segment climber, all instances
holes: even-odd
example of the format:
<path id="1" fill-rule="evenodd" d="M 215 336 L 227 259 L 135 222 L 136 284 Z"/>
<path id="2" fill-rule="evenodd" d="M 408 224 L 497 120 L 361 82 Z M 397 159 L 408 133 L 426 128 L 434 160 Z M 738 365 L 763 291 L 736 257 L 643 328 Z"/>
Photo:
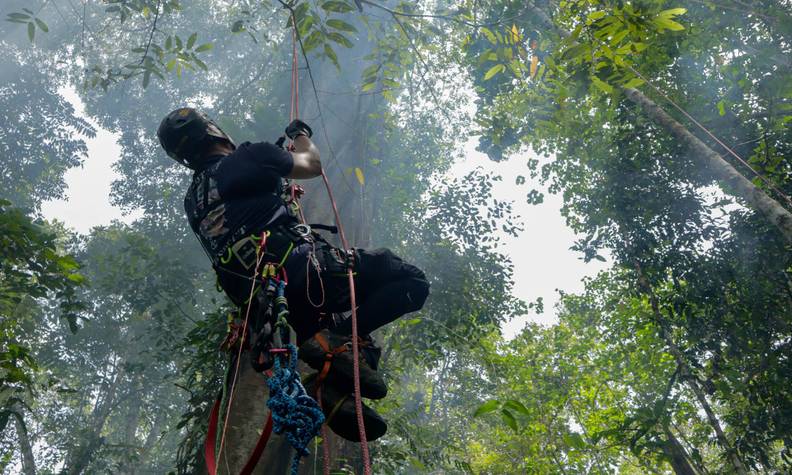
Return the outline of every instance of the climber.
<path id="1" fill-rule="evenodd" d="M 192 182 L 185 198 L 185 208 L 190 226 L 212 262 L 220 284 L 232 302 L 239 306 L 248 305 L 260 239 L 266 239 L 264 249 L 268 262 L 281 264 L 288 279 L 286 295 L 290 310 L 289 323 L 296 332 L 300 358 L 317 371 L 306 380 L 306 387 L 313 392 L 321 385 L 321 401 L 331 429 L 348 440 L 359 440 L 352 393 L 353 379 L 350 319 L 343 316 L 350 310 L 350 292 L 347 275 L 348 265 L 354 270 L 358 313 L 358 331 L 361 336 L 360 377 L 362 396 L 371 399 L 384 398 L 388 389 L 377 370 L 380 352 L 368 334 L 407 313 L 419 310 L 428 296 L 429 284 L 422 270 L 403 261 L 387 249 L 354 249 L 350 256 L 330 245 L 308 225 L 299 223 L 283 185 L 283 179 L 307 179 L 319 176 L 322 170 L 319 152 L 311 140 L 311 127 L 299 120 L 292 121 L 285 130 L 285 136 L 293 141 L 289 151 L 269 142 L 237 144 L 203 113 L 191 108 L 180 108 L 167 115 L 162 121 L 157 133 L 162 146 L 170 157 L 194 171 Z M 381 437 L 387 429 L 385 422 L 373 409 L 364 405 L 364 424 L 369 441 Z M 251 332 L 253 348 L 269 348 L 272 332 L 266 323 L 253 319 Z M 261 312 L 263 292 L 256 292 L 251 303 L 254 312 Z M 259 363 L 264 364 L 267 351 L 263 351 Z"/>

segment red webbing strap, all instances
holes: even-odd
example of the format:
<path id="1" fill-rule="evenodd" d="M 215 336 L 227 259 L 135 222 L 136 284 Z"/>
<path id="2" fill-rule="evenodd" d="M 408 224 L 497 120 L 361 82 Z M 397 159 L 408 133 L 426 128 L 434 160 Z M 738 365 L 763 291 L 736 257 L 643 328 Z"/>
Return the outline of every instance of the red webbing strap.
<path id="1" fill-rule="evenodd" d="M 217 431 L 217 427 L 221 402 L 221 398 L 218 398 L 215 402 L 211 411 L 209 420 L 207 436 L 204 445 L 204 451 L 206 466 L 209 475 L 216 475 L 216 465 L 215 448 Z"/>
<path id="2" fill-rule="evenodd" d="M 210 415 L 208 432 L 204 445 L 204 451 L 207 470 L 210 475 L 216 475 L 216 466 L 215 447 L 218 419 L 221 400 L 217 399 L 213 407 Z M 263 430 L 248 460 L 239 475 L 250 475 L 253 471 L 261 457 L 271 435 L 273 428 L 272 414 L 268 411 L 268 416 Z"/>
<path id="3" fill-rule="evenodd" d="M 240 475 L 250 475 L 258 463 L 263 453 L 273 429 L 273 422 L 271 410 L 268 414 L 267 420 L 264 428 L 247 462 L 240 473 Z"/>
<path id="4" fill-rule="evenodd" d="M 204 445 L 204 452 L 207 470 L 210 475 L 216 475 L 217 466 L 216 462 L 215 449 L 217 426 L 219 419 L 219 412 L 222 398 L 218 398 L 215 402 L 210 414 L 207 436 Z M 261 434 L 256 444 L 240 474 L 241 475 L 250 475 L 258 463 L 265 449 L 273 429 L 272 411 L 268 411 L 268 416 Z M 267 371 L 267 376 L 272 376 L 271 371 Z"/>

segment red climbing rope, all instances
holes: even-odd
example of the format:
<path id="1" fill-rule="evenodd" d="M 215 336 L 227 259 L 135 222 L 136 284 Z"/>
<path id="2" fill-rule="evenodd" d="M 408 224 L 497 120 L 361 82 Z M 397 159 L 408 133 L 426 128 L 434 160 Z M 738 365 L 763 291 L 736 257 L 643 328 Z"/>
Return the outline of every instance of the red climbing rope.
<path id="1" fill-rule="evenodd" d="M 355 399 L 355 407 L 360 437 L 364 475 L 371 475 L 369 450 L 366 435 L 363 417 L 359 370 L 359 347 L 358 342 L 356 296 L 353 271 L 350 266 L 348 273 L 350 292 L 353 362 L 353 375 Z M 299 40 L 294 10 L 290 8 L 293 29 L 292 30 L 293 47 L 292 54 L 292 70 L 291 99 L 292 103 L 290 108 L 291 120 L 299 118 L 299 109 L 298 105 L 299 99 L 299 82 L 297 54 L 297 44 Z M 344 252 L 349 256 L 350 250 L 330 184 L 323 168 L 321 173 L 333 210 Z M 327 440 L 323 433 L 323 444 L 325 444 L 324 457 L 324 474 L 329 473 L 329 451 L 326 446 Z"/>
<path id="2" fill-rule="evenodd" d="M 353 374 L 355 402 L 355 407 L 360 437 L 360 442 L 365 475 L 370 475 L 371 471 L 368 445 L 366 435 L 363 417 L 361 389 L 360 388 L 359 363 L 359 352 L 357 322 L 357 309 L 353 269 L 349 266 L 348 271 L 348 276 L 350 292 L 353 362 Z M 322 169 L 321 174 L 324 183 L 331 203 L 343 248 L 344 252 L 349 256 L 350 250 L 330 184 L 324 169 Z"/>

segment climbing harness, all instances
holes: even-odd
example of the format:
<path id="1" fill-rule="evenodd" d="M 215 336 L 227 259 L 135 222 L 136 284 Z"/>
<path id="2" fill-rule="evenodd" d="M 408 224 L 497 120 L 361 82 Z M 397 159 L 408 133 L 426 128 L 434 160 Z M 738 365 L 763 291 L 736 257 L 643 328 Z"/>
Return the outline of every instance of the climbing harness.
<path id="1" fill-rule="evenodd" d="M 273 431 L 277 434 L 283 434 L 296 451 L 291 470 L 292 475 L 297 474 L 301 457 L 308 454 L 307 445 L 318 433 L 324 421 L 324 416 L 318 403 L 309 396 L 302 385 L 297 367 L 297 348 L 290 342 L 290 328 L 288 324 L 288 304 L 285 294 L 288 278 L 281 264 L 267 263 L 262 266 L 261 259 L 264 254 L 268 234 L 264 233 L 261 238 L 258 250 L 253 285 L 247 307 L 245 321 L 242 326 L 231 325 L 229 335 L 221 347 L 231 349 L 239 345 L 220 446 L 220 457 L 224 446 L 226 429 L 234 394 L 243 349 L 250 349 L 252 367 L 260 372 L 266 372 L 270 396 L 267 405 L 270 410 L 265 426 L 241 474 L 250 475 L 257 464 Z M 217 399 L 211 411 L 208 434 L 204 449 L 207 466 L 210 475 L 216 475 L 217 462 L 214 451 L 222 397 Z M 257 321 L 250 322 L 249 317 L 253 300 L 257 295 L 260 306 Z M 251 344 L 245 337 L 251 323 Z M 259 273 L 265 284 L 257 286 Z M 271 372 L 269 366 L 275 366 Z"/>

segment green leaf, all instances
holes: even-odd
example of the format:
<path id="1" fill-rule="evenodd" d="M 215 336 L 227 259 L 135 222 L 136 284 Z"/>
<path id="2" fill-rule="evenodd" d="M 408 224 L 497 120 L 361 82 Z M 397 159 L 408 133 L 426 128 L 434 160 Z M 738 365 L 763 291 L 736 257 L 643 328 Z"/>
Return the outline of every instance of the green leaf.
<path id="1" fill-rule="evenodd" d="M 673 31 L 679 31 L 684 30 L 684 26 L 676 22 L 665 17 L 657 17 L 653 19 L 653 23 L 658 27 L 659 31 L 663 31 L 666 29 Z"/>
<path id="2" fill-rule="evenodd" d="M 384 86 L 395 89 L 401 87 L 400 83 L 392 79 L 388 78 L 383 78 L 382 82 Z"/>
<path id="3" fill-rule="evenodd" d="M 350 32 L 357 32 L 357 29 L 353 26 L 341 20 L 335 19 L 329 19 L 326 23 L 329 27 L 343 31 Z"/>
<path id="4" fill-rule="evenodd" d="M 144 72 L 142 84 L 143 89 L 147 88 L 149 84 L 151 75 L 151 71 L 148 70 Z"/>
<path id="5" fill-rule="evenodd" d="M 344 13 L 349 12 L 356 9 L 345 2 L 341 1 L 327 1 L 321 5 L 324 10 L 332 12 Z"/>
<path id="6" fill-rule="evenodd" d="M 76 273 L 71 273 L 66 276 L 68 280 L 69 280 L 78 284 L 83 284 L 86 280 L 86 279 L 83 275 Z"/>
<path id="7" fill-rule="evenodd" d="M 608 94 L 613 94 L 614 90 L 613 86 L 612 86 L 598 78 L 597 76 L 591 76 L 591 79 L 594 85 L 598 88 L 604 92 Z"/>
<path id="8" fill-rule="evenodd" d="M 563 438 L 564 442 L 569 446 L 576 449 L 581 449 L 586 448 L 587 444 L 580 434 L 572 432 L 574 433 L 563 434 Z"/>
<path id="9" fill-rule="evenodd" d="M 35 26 L 33 22 L 29 22 L 28 24 L 27 31 L 28 37 L 31 42 L 33 42 L 35 38 Z"/>
<path id="10" fill-rule="evenodd" d="M 604 11 L 596 11 L 594 12 L 593 12 L 588 15 L 588 19 L 590 22 L 594 22 L 604 17 L 608 14 Z"/>
<path id="11" fill-rule="evenodd" d="M 166 50 L 170 50 L 172 48 L 173 44 L 172 37 L 170 36 L 168 36 L 165 42 L 165 48 Z M 145 51 L 145 49 L 141 48 L 140 47 L 141 51 L 139 52 L 141 52 Z"/>
<path id="12" fill-rule="evenodd" d="M 487 39 L 493 44 L 497 44 L 497 39 L 495 35 L 488 28 L 482 27 L 480 31 L 484 34 Z"/>
<path id="13" fill-rule="evenodd" d="M 195 52 L 202 52 L 211 50 L 213 48 L 213 44 L 211 43 L 205 43 L 205 44 L 198 46 L 195 50 Z"/>
<path id="14" fill-rule="evenodd" d="M 681 15 L 687 12 L 687 8 L 671 8 L 673 9 L 668 9 L 661 12 L 657 15 L 661 17 L 672 18 L 676 16 Z"/>
<path id="15" fill-rule="evenodd" d="M 616 45 L 620 42 L 628 35 L 629 31 L 628 29 L 624 29 L 613 35 L 610 42 L 614 47 Z"/>
<path id="16" fill-rule="evenodd" d="M 519 430 L 518 429 L 517 422 L 515 418 L 512 413 L 505 408 L 501 409 L 501 415 L 502 419 L 506 424 L 508 426 L 515 431 Z"/>
<path id="17" fill-rule="evenodd" d="M 294 18 L 298 24 L 302 23 L 305 18 L 306 20 L 306 13 L 309 11 L 310 5 L 308 2 L 302 2 L 297 5 L 294 11 Z M 293 26 L 290 22 L 289 26 Z M 291 22 L 291 18 L 289 21 Z"/>
<path id="18" fill-rule="evenodd" d="M 506 67 L 502 64 L 496 64 L 496 65 L 492 67 L 485 73 L 484 78 L 485 81 L 490 79 L 500 72 L 504 71 Z"/>
<path id="19" fill-rule="evenodd" d="M 66 317 L 69 328 L 72 334 L 76 334 L 78 332 L 79 328 L 77 324 L 77 319 L 76 315 L 67 315 Z"/>
<path id="20" fill-rule="evenodd" d="M 31 18 L 31 16 L 26 14 L 16 12 L 8 14 L 8 19 L 26 20 L 30 18 Z"/>
<path id="21" fill-rule="evenodd" d="M 208 67 L 205 63 L 196 57 L 194 57 L 193 60 L 202 70 L 207 71 L 208 71 L 209 68 Z"/>
<path id="22" fill-rule="evenodd" d="M 326 36 L 331 40 L 347 48 L 352 48 L 353 46 L 352 42 L 347 39 L 346 37 L 339 33 L 335 32 L 331 32 Z"/>
<path id="23" fill-rule="evenodd" d="M 45 32 L 45 33 L 49 31 L 47 24 L 38 18 L 34 18 L 36 23 L 39 28 L 40 29 Z"/>
<path id="24" fill-rule="evenodd" d="M 188 39 L 186 47 L 186 49 L 191 49 L 194 45 L 197 39 L 197 33 L 193 33 Z"/>
<path id="25" fill-rule="evenodd" d="M 625 89 L 626 88 L 634 88 L 640 86 L 644 84 L 644 80 L 636 77 L 631 79 L 624 84 Z"/>
<path id="26" fill-rule="evenodd" d="M 325 43 L 324 46 L 324 51 L 326 56 L 333 62 L 337 69 L 340 69 L 340 64 L 339 64 L 337 55 L 329 44 Z"/>
<path id="27" fill-rule="evenodd" d="M 485 414 L 492 412 L 496 410 L 500 407 L 500 402 L 497 400 L 489 400 L 478 407 L 474 413 L 472 417 L 478 417 Z"/>
<path id="28" fill-rule="evenodd" d="M 363 84 L 362 88 L 362 92 L 367 92 L 374 89 L 376 85 L 376 82 L 371 82 Z"/>
<path id="29" fill-rule="evenodd" d="M 508 400 L 504 403 L 504 407 L 524 415 L 531 415 L 530 411 L 520 402 L 516 400 Z M 523 176 L 523 184 L 525 180 Z"/>
<path id="30" fill-rule="evenodd" d="M 310 33 L 304 42 L 305 51 L 309 52 L 316 48 L 321 43 L 322 37 L 322 32 L 318 30 L 314 30 L 314 31 Z"/>
<path id="31" fill-rule="evenodd" d="M 725 116 L 726 112 L 725 106 L 725 102 L 722 100 L 717 103 L 717 105 L 718 111 L 720 116 Z"/>
<path id="32" fill-rule="evenodd" d="M 562 53 L 562 58 L 566 60 L 570 60 L 575 59 L 581 57 L 586 54 L 590 51 L 590 46 L 583 44 L 579 44 L 569 48 Z"/>

